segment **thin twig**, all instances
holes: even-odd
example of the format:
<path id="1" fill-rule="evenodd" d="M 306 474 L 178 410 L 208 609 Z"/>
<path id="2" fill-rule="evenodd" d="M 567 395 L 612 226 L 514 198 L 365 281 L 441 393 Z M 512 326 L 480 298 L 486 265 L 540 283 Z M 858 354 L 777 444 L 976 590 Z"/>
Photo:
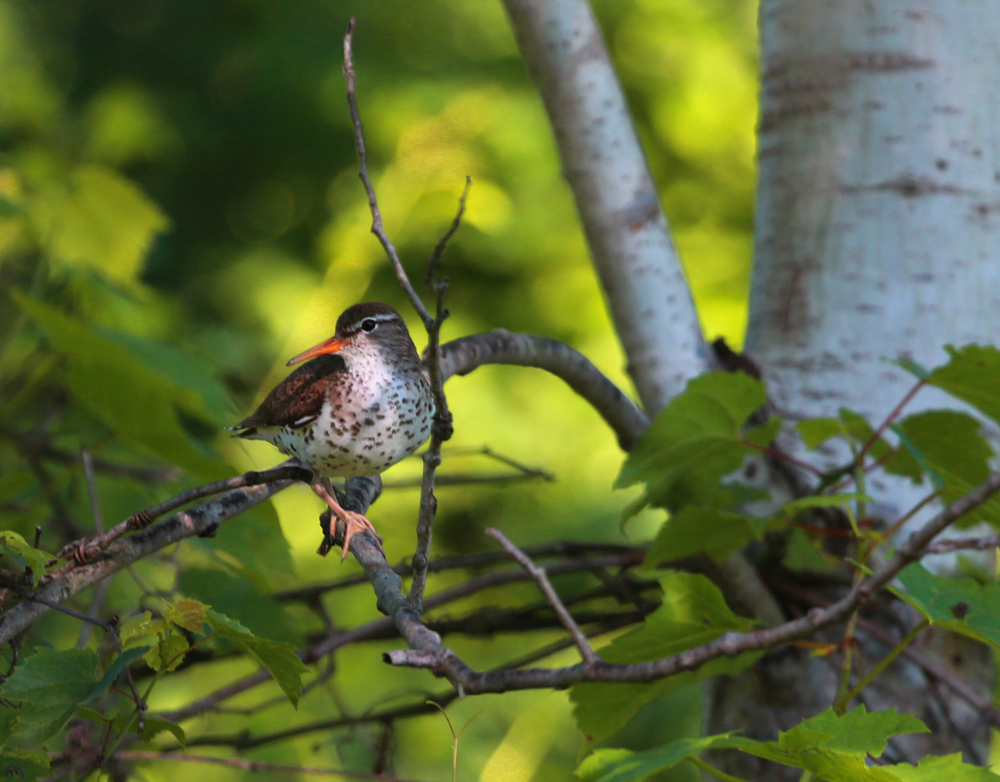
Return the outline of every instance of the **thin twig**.
<path id="1" fill-rule="evenodd" d="M 421 497 L 417 528 L 417 547 L 412 559 L 413 575 L 408 601 L 418 612 L 422 612 L 422 603 L 427 577 L 433 523 L 437 510 L 437 500 L 434 494 L 436 471 L 441 462 L 441 445 L 452 437 L 453 432 L 452 419 L 444 390 L 444 377 L 441 368 L 440 330 L 449 313 L 444 306 L 444 297 L 448 284 L 447 279 L 437 279 L 436 272 L 443 252 L 448 242 L 460 226 L 472 178 L 467 177 L 464 189 L 460 197 L 457 213 L 449 229 L 438 243 L 428 261 L 426 281 L 436 295 L 436 308 L 434 320 L 427 327 L 428 342 L 425 357 L 429 380 L 435 404 L 435 413 L 432 427 L 430 444 L 423 458 L 424 466 L 421 487 Z"/>
<path id="2" fill-rule="evenodd" d="M 920 379 L 909 391 L 890 413 L 862 446 L 856 456 L 856 461 L 860 462 L 864 457 L 867 452 L 882 435 L 888 427 L 900 414 L 904 408 L 912 399 L 916 394 L 926 383 L 926 379 Z"/>
<path id="3" fill-rule="evenodd" d="M 494 528 L 487 528 L 486 533 L 494 539 L 517 560 L 520 565 L 532 576 L 571 636 L 574 640 L 584 660 L 586 667 L 591 668 L 602 662 L 600 657 L 594 652 L 588 641 L 552 586 L 546 574 L 545 568 L 537 565 L 501 532 Z"/>
<path id="4" fill-rule="evenodd" d="M 80 450 L 90 501 L 95 531 L 99 534 L 104 533 L 103 518 L 97 488 L 92 455 L 88 449 L 84 448 Z M 95 590 L 93 598 L 87 612 L 92 617 L 97 618 L 100 614 L 100 609 L 113 579 L 109 578 L 100 582 Z M 93 624 L 83 622 L 75 648 L 80 649 L 84 648 L 92 632 Z"/>
<path id="5" fill-rule="evenodd" d="M 856 697 L 902 653 L 931 622 L 924 620 L 919 623 L 884 657 L 873 667 L 871 671 L 860 680 L 844 697 L 843 703 L 846 707 Z"/>
<path id="6" fill-rule="evenodd" d="M 767 650 L 814 635 L 818 631 L 844 621 L 860 606 L 870 601 L 877 592 L 894 579 L 903 568 L 920 558 L 932 539 L 956 520 L 988 500 L 1000 487 L 1000 473 L 992 473 L 983 483 L 945 508 L 909 537 L 890 560 L 841 599 L 824 609 L 814 608 L 804 616 L 776 626 L 753 632 L 729 632 L 713 641 L 675 655 L 645 662 L 621 665 L 605 663 L 571 666 L 559 669 L 530 669 L 499 673 L 476 672 L 450 650 L 442 645 L 437 635 L 413 625 L 415 618 L 398 609 L 390 612 L 411 648 L 386 653 L 385 658 L 390 664 L 426 668 L 447 678 L 467 693 L 499 692 L 519 689 L 556 688 L 587 681 L 646 682 L 697 669 L 716 658 L 737 656 L 746 652 Z M 398 607 L 398 598 L 388 594 L 379 594 L 382 605 Z"/>
<path id="7" fill-rule="evenodd" d="M 385 232 L 375 192 L 370 179 L 367 164 L 367 154 L 362 125 L 356 97 L 356 81 L 353 63 L 353 35 L 356 19 L 352 16 L 344 37 L 344 63 L 343 68 L 347 89 L 347 100 L 354 133 L 355 148 L 359 162 L 359 175 L 366 192 L 372 217 L 371 231 L 379 240 L 393 265 L 398 280 L 421 319 L 425 327 L 429 329 L 434 320 L 426 308 L 410 282 L 395 247 Z"/>

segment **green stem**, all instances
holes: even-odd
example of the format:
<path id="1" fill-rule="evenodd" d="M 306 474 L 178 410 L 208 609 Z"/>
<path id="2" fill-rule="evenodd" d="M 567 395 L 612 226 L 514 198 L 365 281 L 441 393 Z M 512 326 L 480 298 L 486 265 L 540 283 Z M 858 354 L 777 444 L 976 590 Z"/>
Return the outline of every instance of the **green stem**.
<path id="1" fill-rule="evenodd" d="M 854 630 L 858 611 L 854 611 L 848 621 L 843 641 L 844 647 L 844 660 L 836 696 L 832 707 L 837 715 L 843 715 L 850 700 L 849 682 L 852 669 L 853 653 L 853 642 Z"/>
<path id="2" fill-rule="evenodd" d="M 930 621 L 924 620 L 917 625 L 862 679 L 856 685 L 846 696 L 845 702 L 848 703 L 854 698 L 892 663 L 915 639 L 920 633 L 929 626 Z"/>
<path id="3" fill-rule="evenodd" d="M 697 757 L 691 756 L 684 759 L 704 772 L 705 772 L 724 782 L 746 782 L 745 780 L 726 773 L 714 767 Z"/>

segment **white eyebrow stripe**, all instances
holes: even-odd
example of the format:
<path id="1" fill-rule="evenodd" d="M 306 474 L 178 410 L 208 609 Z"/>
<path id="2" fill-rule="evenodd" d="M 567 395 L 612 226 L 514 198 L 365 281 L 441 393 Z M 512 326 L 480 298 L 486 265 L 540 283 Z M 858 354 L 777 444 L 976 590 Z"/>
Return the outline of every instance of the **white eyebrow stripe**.
<path id="1" fill-rule="evenodd" d="M 377 322 L 384 322 L 394 320 L 396 320 L 397 316 L 392 314 L 385 313 L 381 314 L 378 314 L 365 317 L 354 323 L 346 331 L 353 331 L 359 329 L 364 322 L 369 320 L 373 320 Z"/>

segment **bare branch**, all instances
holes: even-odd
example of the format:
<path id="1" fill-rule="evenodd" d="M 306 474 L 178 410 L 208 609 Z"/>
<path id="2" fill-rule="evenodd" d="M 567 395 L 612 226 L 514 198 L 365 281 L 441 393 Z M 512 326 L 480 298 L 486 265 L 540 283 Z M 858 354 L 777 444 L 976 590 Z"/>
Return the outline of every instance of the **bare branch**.
<path id="1" fill-rule="evenodd" d="M 577 393 L 586 399 L 604 419 L 616 434 L 620 445 L 628 451 L 649 425 L 649 418 L 616 386 L 582 354 L 561 342 L 528 334 L 512 333 L 501 329 L 489 333 L 470 336 L 449 342 L 441 347 L 443 379 L 456 375 L 464 375 L 481 366 L 488 364 L 502 364 L 534 367 L 546 370 L 563 380 Z"/>
<path id="2" fill-rule="evenodd" d="M 359 176 L 364 186 L 373 220 L 371 231 L 379 240 L 393 265 L 399 283 L 403 288 L 426 328 L 430 328 L 434 320 L 426 308 L 410 282 L 395 247 L 385 232 L 375 192 L 370 179 L 367 166 L 367 152 L 363 132 L 363 128 L 357 104 L 356 93 L 356 82 L 353 64 L 353 35 L 356 19 L 352 17 L 344 37 L 344 74 L 347 86 L 347 99 L 354 132 L 355 147 L 359 162 Z"/>
<path id="3" fill-rule="evenodd" d="M 569 634 L 573 639 L 581 654 L 587 667 L 592 667 L 601 662 L 600 658 L 593 650 L 588 641 L 552 586 L 546 574 L 545 568 L 538 566 L 500 531 L 494 528 L 489 528 L 485 532 L 495 540 L 516 559 L 519 564 L 527 571 L 536 582 Z"/>
<path id="4" fill-rule="evenodd" d="M 294 482 L 290 477 L 256 485 L 249 485 L 227 493 L 218 499 L 174 515 L 131 536 L 115 540 L 103 550 L 102 556 L 81 566 L 69 566 L 57 575 L 47 577 L 47 581 L 29 598 L 0 615 L 0 645 L 23 631 L 49 608 L 48 603 L 60 603 L 138 560 L 188 537 L 213 534 L 221 523 L 264 501 Z M 291 468 L 302 469 L 293 463 L 285 463 L 271 471 L 247 474 L 259 479 L 263 476 L 288 474 Z M 84 539 L 83 543 L 89 550 L 90 542 Z M 245 475 L 231 480 L 244 481 Z"/>
<path id="5" fill-rule="evenodd" d="M 529 669 L 502 673 L 473 671 L 450 650 L 438 644 L 435 648 L 426 635 L 417 638 L 419 645 L 411 643 L 411 649 L 391 651 L 383 656 L 390 664 L 427 668 L 437 675 L 444 676 L 467 693 L 498 692 L 519 689 L 562 687 L 586 681 L 646 682 L 697 669 L 709 661 L 725 656 L 734 657 L 749 651 L 766 650 L 813 635 L 818 631 L 843 621 L 854 611 L 867 602 L 905 567 L 921 557 L 925 548 L 934 537 L 963 515 L 987 501 L 1000 487 L 1000 473 L 993 473 L 982 484 L 948 506 L 912 535 L 897 551 L 891 560 L 849 592 L 844 598 L 823 609 L 815 608 L 802 617 L 771 628 L 749 633 L 730 632 L 711 642 L 667 658 L 626 665 L 599 663 L 590 667 L 579 665 L 558 669 Z"/>
<path id="6" fill-rule="evenodd" d="M 1000 547 L 1000 536 L 987 536 L 989 537 L 971 538 L 960 538 L 944 540 L 929 545 L 926 550 L 926 554 L 930 555 L 951 553 L 956 551 L 967 550 L 981 550 L 994 549 Z"/>
<path id="7" fill-rule="evenodd" d="M 106 532 L 87 539 L 77 540 L 63 548 L 58 554 L 59 558 L 70 557 L 78 564 L 84 563 L 103 551 L 110 544 L 128 532 L 143 529 L 157 518 L 195 500 L 216 494 L 269 482 L 293 480 L 309 481 L 313 473 L 295 460 L 290 460 L 280 465 L 264 472 L 250 472 L 188 490 L 158 504 L 137 512 Z"/>

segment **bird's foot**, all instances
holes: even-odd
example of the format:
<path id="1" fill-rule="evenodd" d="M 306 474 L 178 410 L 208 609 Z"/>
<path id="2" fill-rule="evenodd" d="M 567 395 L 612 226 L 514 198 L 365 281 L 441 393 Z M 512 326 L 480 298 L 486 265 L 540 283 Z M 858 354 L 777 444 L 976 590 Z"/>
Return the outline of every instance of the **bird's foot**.
<path id="1" fill-rule="evenodd" d="M 312 484 L 313 491 L 326 502 L 330 509 L 331 514 L 344 522 L 345 528 L 343 540 L 341 562 L 346 558 L 353 535 L 360 533 L 371 533 L 380 545 L 383 540 L 369 520 L 362 514 L 344 509 L 339 503 L 327 487 L 330 483 L 325 482 Z M 331 516 L 329 528 L 329 537 L 332 538 L 335 530 L 335 525 Z M 322 549 L 327 548 L 325 543 L 320 548 L 321 553 L 325 553 Z"/>

